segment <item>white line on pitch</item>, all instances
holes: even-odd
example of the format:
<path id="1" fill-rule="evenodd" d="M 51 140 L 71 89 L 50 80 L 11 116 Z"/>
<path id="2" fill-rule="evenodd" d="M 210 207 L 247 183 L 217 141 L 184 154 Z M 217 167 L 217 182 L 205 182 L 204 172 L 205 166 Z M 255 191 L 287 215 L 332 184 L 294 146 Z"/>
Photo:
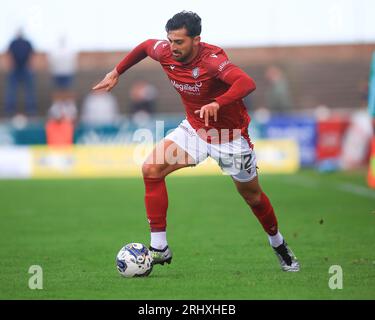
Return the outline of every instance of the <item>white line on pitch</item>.
<path id="1" fill-rule="evenodd" d="M 323 183 L 313 178 L 301 177 L 289 177 L 285 180 L 295 185 L 310 188 L 318 188 L 322 186 L 327 187 L 331 187 L 337 190 L 357 195 L 368 198 L 375 199 L 375 191 L 371 190 L 366 187 L 350 183 L 328 183 L 325 181 L 323 185 Z"/>

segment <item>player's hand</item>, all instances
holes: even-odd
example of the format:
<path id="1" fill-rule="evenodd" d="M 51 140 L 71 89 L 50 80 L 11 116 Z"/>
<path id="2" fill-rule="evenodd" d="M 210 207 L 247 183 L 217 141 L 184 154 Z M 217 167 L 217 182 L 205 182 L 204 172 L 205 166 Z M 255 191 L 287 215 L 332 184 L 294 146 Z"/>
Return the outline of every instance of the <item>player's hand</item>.
<path id="1" fill-rule="evenodd" d="M 202 107 L 201 108 L 200 110 L 196 110 L 194 114 L 198 114 L 199 112 L 200 118 L 205 118 L 205 126 L 208 126 L 209 124 L 209 117 L 213 117 L 215 122 L 217 121 L 217 114 L 220 107 L 218 103 L 217 102 L 213 102 L 211 103 L 206 105 Z"/>
<path id="2" fill-rule="evenodd" d="M 104 89 L 107 91 L 113 90 L 111 89 L 116 86 L 119 80 L 119 76 L 120 76 L 116 69 L 116 68 L 114 69 L 106 75 L 104 79 L 92 88 L 92 90 L 99 90 Z"/>

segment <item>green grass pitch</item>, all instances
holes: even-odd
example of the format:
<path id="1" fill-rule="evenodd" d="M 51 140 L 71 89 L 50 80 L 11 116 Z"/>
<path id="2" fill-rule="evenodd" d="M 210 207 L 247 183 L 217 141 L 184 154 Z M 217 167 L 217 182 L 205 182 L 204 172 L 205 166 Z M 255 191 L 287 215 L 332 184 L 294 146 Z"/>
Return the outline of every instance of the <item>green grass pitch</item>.
<path id="1" fill-rule="evenodd" d="M 0 181 L 0 299 L 269 299 L 375 299 L 375 191 L 368 190 L 365 185 L 365 172 L 322 174 L 311 171 L 302 171 L 295 175 L 260 175 L 261 184 L 273 203 L 278 217 L 280 229 L 301 263 L 301 271 L 297 273 L 285 273 L 280 270 L 277 260 L 260 225 L 236 191 L 230 178 L 225 176 L 199 177 L 167 177 L 169 194 L 168 239 L 174 255 L 172 265 L 156 266 L 149 277 L 128 279 L 120 277 L 115 268 L 115 256 L 122 245 L 131 242 L 149 243 L 148 227 L 144 212 L 142 179 L 48 180 L 36 180 Z M 27 284 L 32 275 L 28 273 L 30 265 L 40 265 L 43 269 L 43 290 L 30 290 Z M 331 290 L 328 285 L 331 265 L 341 265 L 343 272 L 343 289 Z"/>

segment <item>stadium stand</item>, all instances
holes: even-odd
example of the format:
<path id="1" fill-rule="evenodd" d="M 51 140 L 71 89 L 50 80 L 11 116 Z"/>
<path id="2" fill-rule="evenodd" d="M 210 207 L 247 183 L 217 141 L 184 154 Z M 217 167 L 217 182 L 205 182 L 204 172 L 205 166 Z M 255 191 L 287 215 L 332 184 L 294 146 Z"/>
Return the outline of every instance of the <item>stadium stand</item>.
<path id="1" fill-rule="evenodd" d="M 289 80 L 291 92 L 295 105 L 300 110 L 311 108 L 321 105 L 326 105 L 332 108 L 355 108 L 360 105 L 361 95 L 359 84 L 368 78 L 371 54 L 375 49 L 375 45 L 357 44 L 359 45 L 337 45 L 293 47 L 273 47 L 238 49 L 226 49 L 231 60 L 246 70 L 257 81 L 257 89 L 252 98 L 252 105 L 257 106 L 264 105 L 264 91 L 265 85 L 264 70 L 271 64 L 276 64 L 284 70 Z M 132 84 L 139 79 L 146 79 L 157 87 L 159 94 L 157 111 L 171 113 L 182 112 L 182 106 L 179 99 L 161 71 L 159 65 L 150 59 L 146 59 L 143 63 L 136 66 L 128 72 L 122 84 L 113 91 L 120 102 L 120 112 L 127 115 L 130 110 L 129 90 Z M 81 52 L 79 56 L 79 68 L 76 81 L 76 89 L 78 100 L 78 106 L 82 105 L 82 100 L 93 84 L 101 78 L 104 72 L 109 71 L 127 52 Z M 51 104 L 52 81 L 49 73 L 46 54 L 39 52 L 36 59 L 38 116 L 46 116 L 48 108 Z M 5 62 L 4 53 L 0 57 L 0 106 L 3 106 L 6 80 Z M 4 117 L 4 108 L 0 109 L 0 117 Z M 18 110 L 22 110 L 19 105 Z"/>

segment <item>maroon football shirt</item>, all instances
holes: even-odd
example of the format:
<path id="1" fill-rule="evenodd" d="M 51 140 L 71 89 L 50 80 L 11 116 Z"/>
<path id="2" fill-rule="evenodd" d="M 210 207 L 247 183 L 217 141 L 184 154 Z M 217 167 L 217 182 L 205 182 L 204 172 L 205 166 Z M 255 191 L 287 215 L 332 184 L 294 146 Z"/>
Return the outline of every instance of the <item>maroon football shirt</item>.
<path id="1" fill-rule="evenodd" d="M 179 62 L 173 59 L 169 42 L 165 40 L 159 40 L 151 39 L 144 42 L 131 51 L 117 66 L 117 71 L 121 74 L 129 68 L 143 59 L 148 56 L 159 62 L 169 79 L 171 84 L 180 95 L 186 112 L 187 119 L 193 128 L 197 131 L 215 129 L 220 133 L 224 129 L 229 129 L 229 139 L 233 139 L 233 130 L 238 129 L 243 137 L 250 142 L 247 130 L 250 122 L 250 118 L 242 99 L 246 95 L 255 90 L 255 82 L 239 68 L 230 62 L 224 50 L 216 46 L 201 42 L 199 46 L 198 54 L 193 60 L 188 63 Z M 217 122 L 210 118 L 208 127 L 205 126 L 204 119 L 199 117 L 199 113 L 195 115 L 194 111 L 198 110 L 203 106 L 217 100 L 220 106 L 218 113 Z M 237 83 L 237 87 L 230 91 L 232 84 L 231 77 L 238 74 L 246 80 L 241 87 L 241 82 Z"/>

